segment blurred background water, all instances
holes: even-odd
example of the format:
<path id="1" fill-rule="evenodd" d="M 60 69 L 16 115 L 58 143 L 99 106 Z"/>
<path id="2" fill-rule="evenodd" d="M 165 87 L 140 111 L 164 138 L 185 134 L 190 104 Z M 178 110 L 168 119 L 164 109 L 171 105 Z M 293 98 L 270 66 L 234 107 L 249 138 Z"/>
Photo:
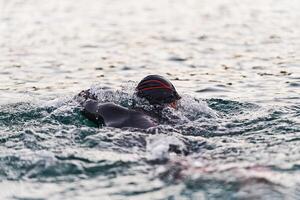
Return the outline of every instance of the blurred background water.
<path id="1" fill-rule="evenodd" d="M 200 0 L 162 0 L 158 1 L 142 0 L 79 0 L 75 1 L 65 0 L 0 0 L 0 193 L 0 199 L 189 199 L 300 199 L 300 113 L 299 109 L 300 67 L 300 2 L 296 0 Z M 127 129 L 97 128 L 80 114 L 80 108 L 72 99 L 79 91 L 92 87 L 98 94 L 99 100 L 115 102 L 127 107 L 133 94 L 133 86 L 147 74 L 160 74 L 169 78 L 183 96 L 179 110 L 166 113 L 177 125 L 163 125 L 151 130 L 144 131 Z"/>

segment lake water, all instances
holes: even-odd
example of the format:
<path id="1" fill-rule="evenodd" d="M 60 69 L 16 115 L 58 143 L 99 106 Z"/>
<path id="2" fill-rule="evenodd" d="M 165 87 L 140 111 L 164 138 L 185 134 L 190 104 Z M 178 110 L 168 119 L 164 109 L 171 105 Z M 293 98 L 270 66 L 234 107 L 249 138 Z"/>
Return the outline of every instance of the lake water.
<path id="1" fill-rule="evenodd" d="M 0 189 L 0 199 L 118 199 L 122 200 L 159 199 L 300 199 L 300 2 L 296 0 L 181 0 L 87 0 L 39 0 L 0 0 Z M 98 128 L 82 116 L 79 108 L 73 97 L 83 89 L 92 88 L 102 102 L 111 101 L 130 108 L 134 95 L 134 85 L 147 74 L 159 74 L 169 78 L 183 97 L 178 110 L 167 109 L 164 114 L 173 122 L 148 130 L 118 129 L 106 127 Z"/>

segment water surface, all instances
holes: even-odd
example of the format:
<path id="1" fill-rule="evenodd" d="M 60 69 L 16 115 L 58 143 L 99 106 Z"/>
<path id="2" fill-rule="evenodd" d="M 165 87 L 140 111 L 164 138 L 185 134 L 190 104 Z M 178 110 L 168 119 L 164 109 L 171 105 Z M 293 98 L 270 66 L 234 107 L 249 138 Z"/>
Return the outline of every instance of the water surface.
<path id="1" fill-rule="evenodd" d="M 112 0 L 68 1 L 0 0 L 0 188 L 0 198 L 5 199 L 203 199 L 300 199 L 300 193 L 300 117 L 299 105 L 300 69 L 300 2 L 293 0 L 239 1 L 235 0 L 197 1 L 162 0 L 158 1 L 142 0 Z M 169 78 L 183 96 L 180 108 L 176 111 L 171 109 L 164 110 L 165 116 L 170 119 L 170 123 L 146 131 L 129 129 L 98 128 L 82 116 L 79 108 L 73 97 L 83 89 L 92 88 L 97 94 L 100 102 L 112 101 L 127 107 L 131 107 L 135 84 L 147 74 L 160 74 Z"/>

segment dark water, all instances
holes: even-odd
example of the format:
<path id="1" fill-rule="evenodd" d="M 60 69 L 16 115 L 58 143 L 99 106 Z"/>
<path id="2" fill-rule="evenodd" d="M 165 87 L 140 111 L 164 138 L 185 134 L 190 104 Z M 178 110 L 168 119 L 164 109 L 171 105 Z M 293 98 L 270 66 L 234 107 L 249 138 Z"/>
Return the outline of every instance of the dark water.
<path id="1" fill-rule="evenodd" d="M 44 1 L 0 0 L 0 189 L 0 199 L 170 199 L 300 199 L 300 58 L 300 11 L 300 4 L 297 0 L 229 1 L 195 1 L 150 1 L 146 0 L 112 1 Z M 113 102 L 131 108 L 135 84 L 143 77 L 152 73 L 164 75 L 170 79 L 183 97 L 178 110 L 168 109 L 163 111 L 170 123 L 146 130 L 130 129 L 98 128 L 80 114 L 80 108 L 73 97 L 83 89 L 91 88 L 102 102 Z"/>

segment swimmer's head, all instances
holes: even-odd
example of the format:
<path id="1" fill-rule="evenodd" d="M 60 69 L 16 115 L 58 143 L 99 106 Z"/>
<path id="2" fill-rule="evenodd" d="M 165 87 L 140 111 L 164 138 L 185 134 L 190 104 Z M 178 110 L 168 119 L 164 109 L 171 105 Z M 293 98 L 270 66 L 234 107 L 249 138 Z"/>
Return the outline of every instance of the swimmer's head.
<path id="1" fill-rule="evenodd" d="M 167 104 L 174 108 L 176 108 L 176 102 L 181 98 L 173 85 L 170 81 L 163 77 L 158 75 L 150 75 L 145 77 L 145 78 L 141 80 L 136 88 L 138 97 L 144 98 L 148 100 L 150 104 L 155 105 L 160 105 Z"/>

